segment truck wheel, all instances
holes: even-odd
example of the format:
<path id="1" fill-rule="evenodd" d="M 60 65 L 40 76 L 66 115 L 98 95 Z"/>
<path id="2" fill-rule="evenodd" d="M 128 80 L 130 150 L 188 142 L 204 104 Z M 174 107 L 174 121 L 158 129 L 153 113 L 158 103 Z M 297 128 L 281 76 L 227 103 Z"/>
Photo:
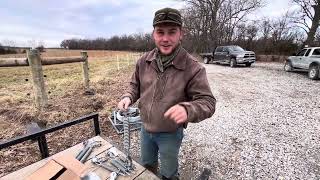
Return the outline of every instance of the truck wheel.
<path id="1" fill-rule="evenodd" d="M 246 67 L 250 67 L 252 63 L 246 63 L 245 65 Z"/>
<path id="2" fill-rule="evenodd" d="M 204 60 L 203 60 L 205 64 L 208 64 L 209 62 L 210 61 L 208 57 L 204 57 Z"/>
<path id="3" fill-rule="evenodd" d="M 284 70 L 287 72 L 289 72 L 293 70 L 293 69 L 292 65 L 290 61 L 286 61 L 284 66 Z"/>
<path id="4" fill-rule="evenodd" d="M 310 66 L 308 73 L 308 77 L 313 80 L 315 80 L 319 78 L 319 65 L 314 65 Z"/>
<path id="5" fill-rule="evenodd" d="M 230 62 L 230 67 L 234 68 L 235 66 L 236 68 L 237 64 L 236 59 L 231 59 Z"/>

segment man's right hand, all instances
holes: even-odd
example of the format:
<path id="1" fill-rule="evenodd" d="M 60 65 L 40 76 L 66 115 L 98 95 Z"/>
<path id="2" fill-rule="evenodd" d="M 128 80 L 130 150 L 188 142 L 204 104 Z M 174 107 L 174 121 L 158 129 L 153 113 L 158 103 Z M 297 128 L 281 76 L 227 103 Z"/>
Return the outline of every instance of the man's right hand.
<path id="1" fill-rule="evenodd" d="M 118 109 L 121 111 L 126 111 L 131 103 L 131 101 L 129 97 L 126 97 L 122 99 L 118 104 Z"/>

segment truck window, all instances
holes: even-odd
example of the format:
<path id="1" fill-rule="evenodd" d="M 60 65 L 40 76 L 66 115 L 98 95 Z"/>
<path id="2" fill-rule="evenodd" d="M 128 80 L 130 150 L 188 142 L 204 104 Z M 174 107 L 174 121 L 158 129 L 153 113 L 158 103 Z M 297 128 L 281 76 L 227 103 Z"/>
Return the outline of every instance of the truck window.
<path id="1" fill-rule="evenodd" d="M 308 49 L 305 49 L 301 50 L 298 54 L 297 52 L 297 56 L 303 56 L 307 50 Z"/>
<path id="2" fill-rule="evenodd" d="M 320 49 L 314 49 L 313 53 L 311 54 L 314 55 L 320 55 Z"/>
<path id="3" fill-rule="evenodd" d="M 223 52 L 229 52 L 227 47 L 224 47 L 223 50 Z"/>
<path id="4" fill-rule="evenodd" d="M 308 49 L 306 53 L 305 52 L 305 56 L 309 56 L 311 49 Z"/>
<path id="5" fill-rule="evenodd" d="M 232 51 L 240 51 L 238 52 L 246 51 L 244 49 L 238 46 L 231 46 L 230 49 Z"/>
<path id="6" fill-rule="evenodd" d="M 216 52 L 222 52 L 223 47 L 217 47 Z"/>

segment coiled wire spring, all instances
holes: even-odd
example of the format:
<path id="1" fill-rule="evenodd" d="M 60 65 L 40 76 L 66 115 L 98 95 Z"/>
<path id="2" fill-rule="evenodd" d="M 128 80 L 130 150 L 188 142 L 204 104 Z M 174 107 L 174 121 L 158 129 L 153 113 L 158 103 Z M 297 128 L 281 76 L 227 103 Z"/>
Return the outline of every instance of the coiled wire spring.
<path id="1" fill-rule="evenodd" d="M 124 149 L 126 156 L 126 163 L 125 161 L 127 168 L 132 169 L 132 159 L 130 155 L 130 127 L 129 118 L 130 118 L 128 113 L 124 112 L 123 115 L 124 115 L 123 128 L 123 133 L 124 139 L 123 141 Z"/>

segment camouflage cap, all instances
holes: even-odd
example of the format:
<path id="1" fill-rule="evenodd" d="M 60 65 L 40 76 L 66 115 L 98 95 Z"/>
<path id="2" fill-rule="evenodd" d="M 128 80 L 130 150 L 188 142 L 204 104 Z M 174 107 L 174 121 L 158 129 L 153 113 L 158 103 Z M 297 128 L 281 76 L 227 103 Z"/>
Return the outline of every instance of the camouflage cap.
<path id="1" fill-rule="evenodd" d="M 153 21 L 153 26 L 155 26 L 159 24 L 166 23 L 172 23 L 176 24 L 181 27 L 182 25 L 182 17 L 180 13 L 177 9 L 169 8 L 164 8 L 155 12 L 155 15 Z"/>

